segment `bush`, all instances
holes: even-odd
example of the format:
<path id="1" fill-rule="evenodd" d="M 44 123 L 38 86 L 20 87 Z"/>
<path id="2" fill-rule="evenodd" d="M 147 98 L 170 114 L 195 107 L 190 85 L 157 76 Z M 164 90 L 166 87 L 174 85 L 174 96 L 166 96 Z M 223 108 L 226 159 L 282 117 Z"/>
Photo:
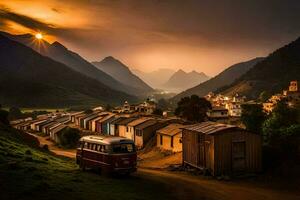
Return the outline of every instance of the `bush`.
<path id="1" fill-rule="evenodd" d="M 61 145 L 67 148 L 72 148 L 76 147 L 77 144 L 81 136 L 80 135 L 80 131 L 78 129 L 74 128 L 72 128 L 68 127 L 64 129 L 59 136 L 60 142 Z"/>
<path id="2" fill-rule="evenodd" d="M 247 130 L 256 133 L 261 133 L 262 129 L 262 124 L 263 124 L 266 117 L 265 113 L 263 112 L 262 105 L 260 104 L 243 104 L 242 107 L 242 113 L 241 120 L 245 126 Z"/>
<path id="3" fill-rule="evenodd" d="M 160 109 L 158 108 L 154 110 L 152 114 L 162 116 L 163 115 L 163 111 Z"/>
<path id="4" fill-rule="evenodd" d="M 9 122 L 8 117 L 9 113 L 8 112 L 4 110 L 0 110 L 0 125 L 1 123 L 5 125 L 9 125 Z"/>

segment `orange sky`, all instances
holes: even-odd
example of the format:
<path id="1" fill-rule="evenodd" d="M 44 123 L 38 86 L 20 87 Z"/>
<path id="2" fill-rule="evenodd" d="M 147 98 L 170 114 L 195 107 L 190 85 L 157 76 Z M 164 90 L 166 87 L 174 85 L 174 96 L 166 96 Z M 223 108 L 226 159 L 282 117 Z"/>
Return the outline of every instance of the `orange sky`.
<path id="1" fill-rule="evenodd" d="M 201 1 L 157 0 L 141 1 L 135 0 L 129 1 L 115 0 L 111 1 L 93 0 L 42 0 L 8 0 L 0 3 L 0 29 L 6 31 L 18 34 L 41 31 L 46 35 L 45 39 L 51 42 L 57 40 L 72 50 L 77 52 L 90 61 L 100 60 L 105 57 L 110 55 L 119 59 L 130 67 L 146 71 L 150 71 L 160 68 L 166 68 L 202 71 L 210 75 L 215 75 L 231 64 L 261 56 L 265 56 L 277 48 L 297 38 L 300 34 L 299 21 L 295 20 L 300 18 L 298 1 L 289 0 L 285 1 L 274 0 L 266 4 L 258 0 L 247 1 Z"/>

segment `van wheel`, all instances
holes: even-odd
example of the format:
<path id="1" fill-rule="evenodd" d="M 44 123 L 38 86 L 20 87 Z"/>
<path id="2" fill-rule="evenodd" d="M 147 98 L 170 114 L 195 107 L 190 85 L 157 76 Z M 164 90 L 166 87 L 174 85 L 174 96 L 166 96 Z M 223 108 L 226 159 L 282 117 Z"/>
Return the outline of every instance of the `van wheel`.
<path id="1" fill-rule="evenodd" d="M 81 170 L 84 171 L 86 170 L 86 168 L 83 162 L 80 162 L 80 166 L 79 164 Z"/>
<path id="2" fill-rule="evenodd" d="M 100 176 L 102 173 L 102 168 L 100 167 L 98 169 L 97 167 L 97 172 Z"/>

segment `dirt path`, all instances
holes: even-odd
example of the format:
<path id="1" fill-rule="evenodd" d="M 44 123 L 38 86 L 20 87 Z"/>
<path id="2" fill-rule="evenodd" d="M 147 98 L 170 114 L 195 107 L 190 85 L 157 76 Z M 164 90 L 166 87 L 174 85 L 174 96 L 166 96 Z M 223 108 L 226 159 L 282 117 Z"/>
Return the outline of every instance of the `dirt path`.
<path id="1" fill-rule="evenodd" d="M 170 186 L 171 191 L 176 192 L 176 196 L 179 195 L 180 199 L 209 199 L 228 200 L 226 199 L 235 200 L 241 200 L 239 199 L 248 200 L 280 200 L 284 199 L 295 200 L 300 200 L 300 193 L 290 193 L 289 191 L 275 190 L 256 185 L 243 182 L 230 182 L 220 181 L 200 176 L 193 176 L 184 172 L 173 172 L 163 171 L 148 169 L 139 169 L 138 175 L 145 178 L 151 178 L 160 181 L 164 182 Z"/>
<path id="2" fill-rule="evenodd" d="M 74 149 L 69 150 L 65 149 L 62 149 L 56 146 L 56 144 L 52 141 L 51 141 L 49 137 L 44 137 L 40 136 L 30 133 L 26 132 L 29 134 L 35 137 L 39 140 L 41 146 L 46 145 L 48 145 L 49 150 L 57 155 L 62 156 L 68 157 L 71 158 L 75 158 L 76 156 L 76 150 Z"/>
<path id="3" fill-rule="evenodd" d="M 198 176 L 194 176 L 184 172 L 171 172 L 163 170 L 156 170 L 143 168 L 139 168 L 137 173 L 133 175 L 139 178 L 158 181 L 164 183 L 167 190 L 174 194 L 174 199 L 187 200 L 201 199 L 210 200 L 241 200 L 239 199 L 248 200 L 283 200 L 281 199 L 290 200 L 300 200 L 300 192 L 292 193 L 288 191 L 278 190 L 274 190 L 264 186 L 259 186 L 254 184 L 241 181 L 234 181 L 228 182 L 222 181 L 218 181 L 209 177 Z M 39 139 L 41 145 L 48 144 L 49 150 L 58 155 L 73 158 L 75 158 L 75 150 L 66 150 L 58 148 L 54 143 L 45 137 L 33 135 Z"/>

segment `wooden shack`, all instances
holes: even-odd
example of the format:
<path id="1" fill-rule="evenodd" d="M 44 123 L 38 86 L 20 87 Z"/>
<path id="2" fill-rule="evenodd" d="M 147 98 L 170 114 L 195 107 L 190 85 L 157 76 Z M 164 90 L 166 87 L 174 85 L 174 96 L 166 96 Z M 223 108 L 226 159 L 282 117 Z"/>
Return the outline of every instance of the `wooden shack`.
<path id="1" fill-rule="evenodd" d="M 182 150 L 182 128 L 185 126 L 181 124 L 169 124 L 169 125 L 163 128 L 156 131 L 157 139 L 157 147 L 164 150 L 169 150 L 175 152 L 181 152 Z"/>
<path id="2" fill-rule="evenodd" d="M 150 139 L 154 137 L 157 130 L 167 125 L 166 123 L 159 121 L 155 119 L 151 119 L 147 121 L 144 121 L 146 122 L 140 124 L 135 127 L 135 144 L 138 149 L 142 149 L 147 143 Z"/>
<path id="3" fill-rule="evenodd" d="M 261 171 L 261 139 L 260 135 L 249 132 L 236 126 L 216 123 L 217 122 L 205 122 L 197 124 L 191 125 L 183 128 L 182 136 L 183 144 L 183 164 L 195 167 L 204 170 L 208 170 L 213 176 L 226 175 L 245 173 L 255 173 Z"/>

